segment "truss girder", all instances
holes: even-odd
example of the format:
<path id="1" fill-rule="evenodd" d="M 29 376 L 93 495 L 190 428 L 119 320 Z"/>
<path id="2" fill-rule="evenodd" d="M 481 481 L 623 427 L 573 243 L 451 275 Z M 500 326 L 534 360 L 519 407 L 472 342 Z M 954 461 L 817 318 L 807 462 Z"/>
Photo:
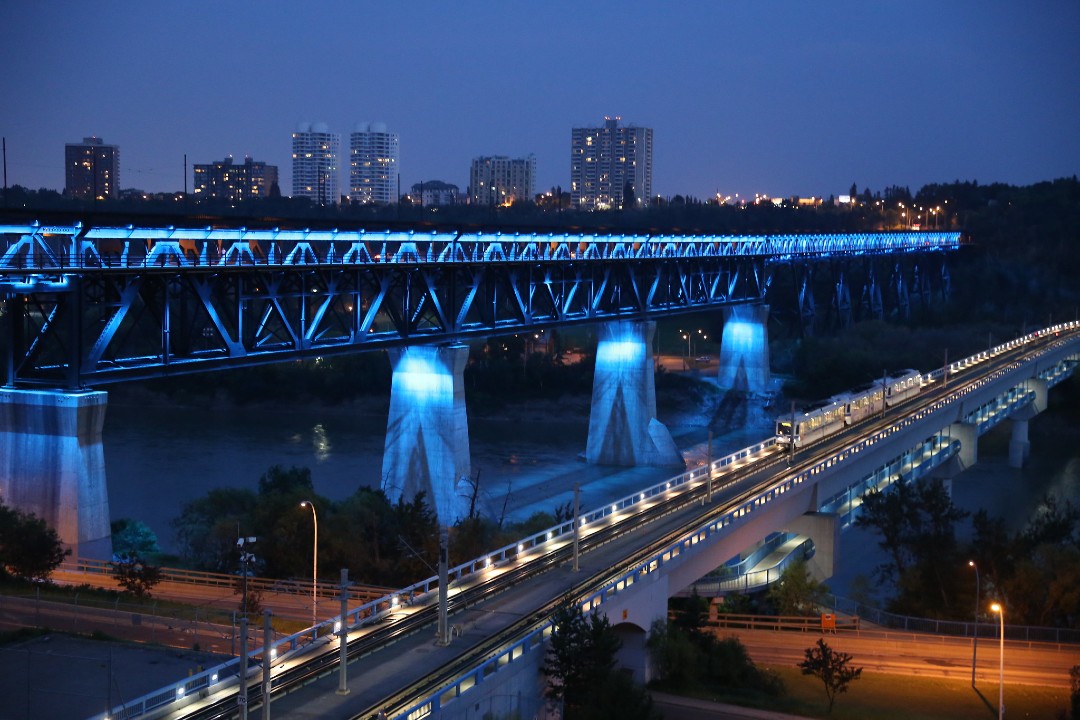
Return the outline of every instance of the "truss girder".
<path id="1" fill-rule="evenodd" d="M 650 317 L 728 303 L 763 300 L 777 265 L 828 258 L 949 250 L 959 245 L 959 235 L 916 233 L 839 236 L 627 236 L 454 233 L 204 230 L 165 228 L 57 228 L 36 226 L 0 226 L 0 292 L 8 301 L 8 382 L 87 386 L 132 378 L 245 365 L 411 343 L 444 343 L 508 332 L 621 317 Z"/>

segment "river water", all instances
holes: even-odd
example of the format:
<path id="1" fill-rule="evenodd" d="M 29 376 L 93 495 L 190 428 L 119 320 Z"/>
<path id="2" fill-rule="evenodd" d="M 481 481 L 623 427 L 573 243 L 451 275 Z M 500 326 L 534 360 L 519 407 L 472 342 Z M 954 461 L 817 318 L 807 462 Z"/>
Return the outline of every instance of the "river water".
<path id="1" fill-rule="evenodd" d="M 386 422 L 386 404 L 378 402 L 347 408 L 302 407 L 214 408 L 177 407 L 110 398 L 103 434 L 111 518 L 137 518 L 150 525 L 165 552 L 176 549 L 172 522 L 184 505 L 217 487 L 257 488 L 259 477 L 273 465 L 309 467 L 317 495 L 333 500 L 343 499 L 361 487 L 379 487 Z M 570 500 L 574 482 L 582 483 L 584 508 L 616 499 L 677 473 L 661 468 L 618 469 L 589 466 L 579 460 L 587 438 L 588 398 L 573 398 L 554 404 L 506 409 L 496 417 L 469 417 L 472 468 L 483 489 L 484 510 L 493 517 L 521 519 L 537 510 L 550 511 Z M 984 507 L 993 515 L 1004 517 L 1012 529 L 1022 527 L 1047 492 L 1080 504 L 1080 419 L 1077 412 L 1058 409 L 1042 414 L 1029 424 L 1033 455 L 1022 470 L 1007 468 L 1008 428 L 999 428 L 980 440 L 979 464 L 953 481 L 953 503 L 971 512 Z M 877 562 L 875 540 L 847 530 L 842 536 L 843 570 L 830 584 L 839 595 L 855 573 L 867 574 Z M 660 413 L 693 466 L 704 462 L 705 413 Z M 747 446 L 768 434 L 767 418 L 753 416 L 751 426 L 714 439 L 713 456 Z"/>
<path id="2" fill-rule="evenodd" d="M 175 546 L 171 523 L 185 504 L 220 486 L 257 490 L 259 478 L 273 465 L 309 467 L 317 495 L 339 501 L 362 487 L 379 488 L 387 419 L 385 404 L 371 403 L 349 408 L 304 407 L 210 408 L 147 404 L 109 399 L 103 438 L 111 517 L 141 519 L 156 533 L 163 550 L 172 551 Z M 562 412 L 524 410 L 518 417 L 469 417 L 470 443 L 473 476 L 478 477 L 489 512 L 496 515 L 504 511 L 503 497 L 516 486 L 523 488 L 512 506 L 518 509 L 537 493 L 526 493 L 527 477 L 567 468 L 584 471 L 589 469 L 577 459 L 586 446 L 588 401 L 568 402 Z"/>

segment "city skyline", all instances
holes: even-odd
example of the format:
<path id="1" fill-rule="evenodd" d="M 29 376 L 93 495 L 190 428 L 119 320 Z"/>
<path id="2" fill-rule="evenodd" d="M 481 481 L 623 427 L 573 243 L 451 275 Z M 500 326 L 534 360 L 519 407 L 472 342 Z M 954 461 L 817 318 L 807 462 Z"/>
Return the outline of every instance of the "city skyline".
<path id="1" fill-rule="evenodd" d="M 654 193 L 662 196 L 766 193 L 777 196 L 845 194 L 853 182 L 861 189 L 967 180 L 1021 184 L 1074 175 L 1080 168 L 1079 99 L 1073 88 L 1080 73 L 1080 5 L 1056 0 L 1019 6 L 995 2 L 966 7 L 919 2 L 888 8 L 843 1 L 824 8 L 788 2 L 768 6 L 689 3 L 660 7 L 630 1 L 615 15 L 601 7 L 557 2 L 529 9 L 475 1 L 448 7 L 362 7 L 336 2 L 319 3 L 320 16 L 335 19 L 307 41 L 293 32 L 301 11 L 282 3 L 189 7 L 119 3 L 95 8 L 67 2 L 6 4 L 0 11 L 3 105 L 0 132 L 6 140 L 8 185 L 64 188 L 64 145 L 94 135 L 122 148 L 121 187 L 157 192 L 183 189 L 185 153 L 190 165 L 218 158 L 251 156 L 280 167 L 282 192 L 292 187 L 289 135 L 300 122 L 321 122 L 343 136 L 362 118 L 381 118 L 400 138 L 401 188 L 436 179 L 465 187 L 472 157 L 536 155 L 536 192 L 570 185 L 569 144 L 573 127 L 589 127 L 606 115 L 655 131 Z M 496 58 L 479 50 L 490 35 L 510 37 L 509 54 Z M 392 29 L 356 45 L 351 30 L 362 20 L 368 26 Z M 93 64 L 70 62 L 72 50 L 85 44 Z M 319 74 L 297 59 L 312 56 L 320 47 Z M 258 54 L 228 38 L 249 37 Z"/>

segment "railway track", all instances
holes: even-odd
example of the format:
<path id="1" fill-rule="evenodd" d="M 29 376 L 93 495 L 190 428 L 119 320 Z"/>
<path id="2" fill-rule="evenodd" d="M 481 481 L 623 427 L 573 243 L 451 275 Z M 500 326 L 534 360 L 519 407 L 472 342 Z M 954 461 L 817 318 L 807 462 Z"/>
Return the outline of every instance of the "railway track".
<path id="1" fill-rule="evenodd" d="M 1030 358 L 1056 339 L 1052 335 L 998 353 L 992 362 L 980 362 L 954 374 L 887 412 L 797 450 L 793 456 L 779 450 L 769 451 L 757 460 L 712 479 L 713 504 L 703 502 L 710 491 L 706 482 L 656 496 L 640 512 L 611 515 L 582 529 L 580 551 L 584 555 L 617 540 L 645 535 L 638 531 L 646 527 L 659 534 L 628 551 L 621 562 L 585 576 L 560 595 L 543 599 L 506 628 L 480 641 L 436 669 L 400 688 L 351 717 L 366 720 L 384 712 L 389 717 L 408 708 L 417 697 L 431 697 L 473 668 L 498 654 L 508 644 L 543 625 L 561 603 L 578 600 L 593 589 L 623 574 L 692 531 L 767 490 L 782 477 L 797 474 L 831 454 L 890 426 L 898 416 L 918 413 L 953 392 L 948 382 L 974 383 L 1009 365 Z M 480 604 L 572 559 L 572 543 L 566 542 L 549 550 L 529 549 L 490 577 L 471 576 L 457 587 L 449 601 L 450 615 Z M 418 608 L 400 617 L 385 619 L 348 641 L 347 656 L 350 661 L 366 656 L 435 624 L 437 620 L 437 599 L 432 592 Z M 340 656 L 337 643 L 326 643 L 309 657 L 277 672 L 272 678 L 270 692 L 275 696 L 289 693 L 337 670 Z M 203 720 L 233 717 L 238 713 L 236 686 L 213 701 L 170 717 Z M 250 709 L 262 704 L 262 683 L 249 681 L 248 700 Z M 667 524 L 660 528 L 655 524 L 667 518 Z"/>

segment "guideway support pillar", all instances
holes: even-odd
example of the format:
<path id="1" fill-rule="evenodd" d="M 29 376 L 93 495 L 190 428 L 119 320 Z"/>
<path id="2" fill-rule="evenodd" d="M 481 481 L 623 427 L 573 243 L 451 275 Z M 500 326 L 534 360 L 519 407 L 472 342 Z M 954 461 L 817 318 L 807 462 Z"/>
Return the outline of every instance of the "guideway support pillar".
<path id="1" fill-rule="evenodd" d="M 787 524 L 786 530 L 797 535 L 805 535 L 814 541 L 814 555 L 807 563 L 807 569 L 816 580 L 823 581 L 833 576 L 837 561 L 836 555 L 839 551 L 840 524 L 838 515 L 833 513 L 811 512 L 803 515 Z"/>
<path id="2" fill-rule="evenodd" d="M 393 370 L 390 406 L 382 468 L 382 487 L 392 504 L 401 499 L 411 501 L 417 492 L 425 491 L 442 524 L 452 524 L 467 515 L 473 490 L 470 484 L 470 454 L 463 374 L 468 357 L 468 348 L 464 346 L 436 347 L 413 346 L 389 351 Z"/>
<path id="3" fill-rule="evenodd" d="M 656 417 L 654 364 L 649 350 L 655 330 L 655 321 L 611 321 L 600 326 L 600 337 L 597 350 L 586 459 L 590 463 L 627 466 L 641 465 L 683 467 L 684 461 L 668 430 Z"/>
<path id="4" fill-rule="evenodd" d="M 1009 466 L 1013 468 L 1021 468 L 1030 454 L 1030 444 L 1028 434 L 1028 421 L 1047 408 L 1048 386 L 1045 380 L 1033 378 L 1025 381 L 1026 388 L 1034 392 L 1034 399 L 1020 408 L 1010 416 L 1012 431 L 1009 447 Z"/>
<path id="5" fill-rule="evenodd" d="M 768 391 L 770 382 L 768 337 L 767 326 L 769 306 L 762 304 L 728 306 L 724 308 L 725 322 L 723 330 L 718 373 L 718 385 L 721 390 L 732 390 L 753 394 L 763 394 Z"/>
<path id="6" fill-rule="evenodd" d="M 102 433 L 108 393 L 99 391 L 63 391 L 0 389 L 0 498 L 5 504 L 40 517 L 57 532 L 65 547 L 71 550 L 73 557 L 108 560 L 112 554 L 109 507 L 102 440 Z"/>

